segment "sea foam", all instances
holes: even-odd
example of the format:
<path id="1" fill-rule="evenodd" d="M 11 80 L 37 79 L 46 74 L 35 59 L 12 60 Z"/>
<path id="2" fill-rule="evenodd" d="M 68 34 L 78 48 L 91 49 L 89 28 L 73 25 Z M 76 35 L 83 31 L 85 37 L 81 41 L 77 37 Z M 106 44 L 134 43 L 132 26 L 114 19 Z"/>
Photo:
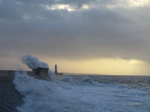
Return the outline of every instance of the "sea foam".
<path id="1" fill-rule="evenodd" d="M 50 81 L 40 80 L 27 75 L 26 72 L 17 72 L 13 81 L 13 82 L 16 86 L 16 88 L 24 97 L 24 103 L 21 107 L 17 107 L 18 111 L 23 112 L 149 112 L 150 106 L 150 92 L 145 90 L 136 89 L 132 89 L 127 87 L 116 85 L 109 84 L 99 83 L 94 82 L 92 79 L 86 77 L 80 81 L 78 82 L 73 82 L 73 81 L 70 76 L 62 80 L 60 80 L 54 79 Z"/>

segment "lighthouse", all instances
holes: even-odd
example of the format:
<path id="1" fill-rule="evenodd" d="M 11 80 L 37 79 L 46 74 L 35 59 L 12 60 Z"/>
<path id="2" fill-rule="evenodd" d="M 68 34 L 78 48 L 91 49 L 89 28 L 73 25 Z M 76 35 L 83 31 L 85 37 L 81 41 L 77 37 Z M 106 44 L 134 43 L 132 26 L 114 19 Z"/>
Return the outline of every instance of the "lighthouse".
<path id="1" fill-rule="evenodd" d="M 59 72 L 58 71 L 57 63 L 56 65 L 55 63 L 54 70 L 55 75 L 60 75 L 60 76 L 64 74 Z"/>
<path id="2" fill-rule="evenodd" d="M 55 68 L 54 69 L 55 73 L 57 73 L 57 64 L 55 64 Z"/>

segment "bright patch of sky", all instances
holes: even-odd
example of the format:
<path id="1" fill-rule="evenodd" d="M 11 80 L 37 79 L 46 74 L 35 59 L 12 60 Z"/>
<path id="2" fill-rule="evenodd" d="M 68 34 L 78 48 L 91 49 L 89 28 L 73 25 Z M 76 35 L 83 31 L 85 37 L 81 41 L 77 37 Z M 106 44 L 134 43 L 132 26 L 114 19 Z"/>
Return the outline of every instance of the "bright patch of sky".
<path id="1" fill-rule="evenodd" d="M 106 7 L 109 8 L 115 8 L 119 7 L 130 8 L 142 7 L 146 6 L 150 6 L 150 1 L 148 0 L 115 0 L 118 2 L 115 4 L 107 4 Z"/>
<path id="2" fill-rule="evenodd" d="M 80 6 L 80 9 L 77 5 L 65 4 L 55 4 L 51 6 L 47 5 L 43 5 L 49 10 L 65 10 L 72 11 L 83 10 L 91 8 L 98 8 L 102 6 L 105 7 L 110 8 L 110 9 L 119 7 L 130 8 L 142 7 L 146 6 L 150 6 L 150 1 L 148 0 L 115 0 L 115 2 L 111 3 L 108 2 L 107 4 L 107 2 L 103 4 L 101 0 L 99 2 L 99 0 L 96 2 L 92 2 L 88 4 L 82 4 L 84 5 Z"/>
<path id="3" fill-rule="evenodd" d="M 51 6 L 45 5 L 45 7 L 49 10 L 61 10 L 64 9 L 62 10 L 74 11 L 78 10 L 77 6 L 73 6 L 68 4 L 56 4 Z M 79 9 L 81 10 L 90 8 L 89 7 L 89 5 L 85 5 L 85 4 Z"/>

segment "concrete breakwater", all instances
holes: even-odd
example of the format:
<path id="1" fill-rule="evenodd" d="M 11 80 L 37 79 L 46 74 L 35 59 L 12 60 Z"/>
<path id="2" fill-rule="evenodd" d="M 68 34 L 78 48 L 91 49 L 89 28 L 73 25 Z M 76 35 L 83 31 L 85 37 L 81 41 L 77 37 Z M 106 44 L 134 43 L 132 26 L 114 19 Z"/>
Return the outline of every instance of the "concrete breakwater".
<path id="1" fill-rule="evenodd" d="M 2 70 L 0 72 L 0 112 L 18 112 L 16 108 L 17 106 L 21 106 L 23 103 L 23 99 L 22 101 L 23 96 L 17 91 L 16 92 L 15 86 L 12 81 L 13 81 L 14 77 L 14 75 L 16 71 L 11 71 L 13 70 L 8 71 Z"/>

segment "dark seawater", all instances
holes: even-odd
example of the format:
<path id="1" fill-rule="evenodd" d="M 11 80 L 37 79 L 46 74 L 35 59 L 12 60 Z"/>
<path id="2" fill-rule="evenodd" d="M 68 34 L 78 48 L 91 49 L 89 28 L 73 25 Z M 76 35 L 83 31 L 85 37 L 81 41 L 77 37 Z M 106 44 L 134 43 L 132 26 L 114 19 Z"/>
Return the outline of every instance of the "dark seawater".
<path id="1" fill-rule="evenodd" d="M 88 77 L 92 79 L 94 81 L 101 83 L 114 84 L 127 86 L 133 88 L 137 88 L 141 89 L 150 90 L 150 76 L 131 76 L 125 75 L 127 76 L 123 75 L 91 75 L 87 74 L 89 75 L 83 74 L 85 75 L 81 74 L 82 75 L 78 74 L 66 74 L 65 77 L 69 76 L 72 77 L 73 80 L 76 81 L 84 79 L 84 77 Z"/>

